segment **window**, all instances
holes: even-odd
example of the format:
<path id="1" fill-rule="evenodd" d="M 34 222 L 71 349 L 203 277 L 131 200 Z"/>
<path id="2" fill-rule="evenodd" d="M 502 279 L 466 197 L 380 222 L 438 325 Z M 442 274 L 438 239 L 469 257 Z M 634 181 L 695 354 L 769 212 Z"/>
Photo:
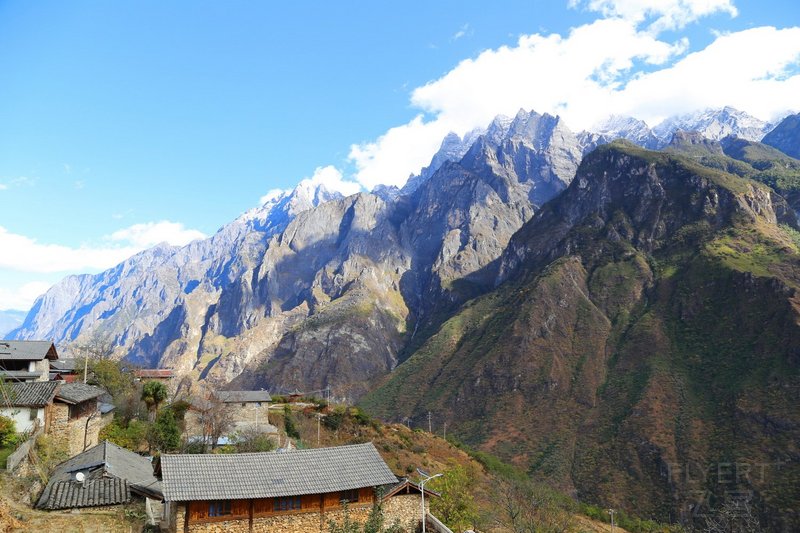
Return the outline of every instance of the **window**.
<path id="1" fill-rule="evenodd" d="M 340 503 L 344 504 L 345 503 L 357 503 L 359 500 L 359 492 L 358 488 L 353 490 L 341 491 L 340 494 Z"/>
<path id="2" fill-rule="evenodd" d="M 231 514 L 231 500 L 223 500 L 221 501 L 213 501 L 209 502 L 209 510 L 208 517 L 215 517 L 229 515 Z"/>
<path id="3" fill-rule="evenodd" d="M 29 410 L 29 419 L 30 421 L 34 421 L 37 420 L 38 416 L 38 409 L 34 409 L 32 408 L 30 409 Z"/>
<path id="4" fill-rule="evenodd" d="M 287 497 L 279 497 L 273 499 L 273 511 L 277 512 L 284 511 L 295 510 L 299 510 L 302 508 L 301 497 L 299 496 L 289 496 Z"/>

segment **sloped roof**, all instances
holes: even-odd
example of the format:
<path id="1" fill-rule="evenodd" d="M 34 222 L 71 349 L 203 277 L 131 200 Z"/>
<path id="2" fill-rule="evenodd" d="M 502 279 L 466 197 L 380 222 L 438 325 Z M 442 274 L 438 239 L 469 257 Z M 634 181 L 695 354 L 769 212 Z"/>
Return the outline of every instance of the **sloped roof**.
<path id="1" fill-rule="evenodd" d="M 175 375 L 173 369 L 140 369 L 134 371 L 134 375 L 139 378 L 149 379 L 163 378 L 171 378 Z"/>
<path id="2" fill-rule="evenodd" d="M 272 400 L 270 395 L 267 391 L 261 390 L 257 391 L 253 390 L 247 390 L 243 391 L 218 391 L 214 393 L 219 400 L 224 403 L 243 403 L 266 402 L 271 402 Z"/>
<path id="3" fill-rule="evenodd" d="M 8 340 L 2 340 L 0 343 L 0 360 L 6 359 L 17 360 L 41 360 L 47 358 L 52 360 L 59 359 L 54 345 L 51 341 L 30 341 Z"/>
<path id="4" fill-rule="evenodd" d="M 68 371 L 76 371 L 76 359 L 72 358 L 67 358 L 65 359 L 59 359 L 50 361 L 49 365 L 51 370 L 55 370 L 63 372 Z"/>
<path id="5" fill-rule="evenodd" d="M 270 452 L 234 454 L 208 454 L 161 455 L 161 467 L 164 497 L 168 501 L 183 501 L 273 497 L 334 492 L 396 483 L 397 479 L 371 443 L 355 445 L 292 451 L 282 453 Z"/>
<path id="6" fill-rule="evenodd" d="M 112 505 L 130 502 L 130 490 L 126 481 L 118 478 L 110 478 L 100 477 L 95 479 L 88 480 L 84 483 L 73 481 L 62 481 L 54 483 L 51 489 L 51 497 L 44 502 L 41 508 L 52 510 Z"/>
<path id="7" fill-rule="evenodd" d="M 89 489 L 90 485 L 100 479 L 117 479 L 125 482 L 124 486 L 129 498 L 131 490 L 161 495 L 161 484 L 154 475 L 151 460 L 107 441 L 105 441 L 58 465 L 38 501 L 37 507 L 49 509 L 67 508 L 68 506 L 57 507 L 67 501 L 75 501 L 80 498 L 95 498 L 91 501 L 103 501 L 107 503 L 94 503 L 83 505 L 69 505 L 76 507 L 90 505 L 110 505 L 123 502 L 117 501 L 119 493 L 113 492 L 124 485 L 119 484 Z M 86 476 L 87 491 L 82 491 L 74 475 L 78 472 L 83 472 Z M 106 496 L 107 500 L 96 500 L 101 494 Z M 71 488 L 59 483 L 71 484 L 76 486 Z"/>
<path id="8" fill-rule="evenodd" d="M 10 407 L 43 407 L 52 401 L 60 384 L 58 382 L 44 381 L 26 382 L 12 383 L 8 384 L 10 391 Z"/>
<path id="9" fill-rule="evenodd" d="M 71 404 L 77 404 L 101 396 L 105 393 L 104 389 L 94 386 L 82 383 L 63 383 L 55 397 L 59 400 Z"/>

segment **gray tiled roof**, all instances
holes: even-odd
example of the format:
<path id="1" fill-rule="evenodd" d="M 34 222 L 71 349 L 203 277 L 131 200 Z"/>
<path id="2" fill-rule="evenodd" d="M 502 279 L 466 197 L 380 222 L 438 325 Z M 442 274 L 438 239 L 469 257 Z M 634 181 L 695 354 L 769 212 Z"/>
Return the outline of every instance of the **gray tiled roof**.
<path id="1" fill-rule="evenodd" d="M 54 360 L 50 361 L 49 365 L 51 370 L 64 371 L 72 371 L 76 370 L 76 359 L 72 358 L 62 359 Z"/>
<path id="2" fill-rule="evenodd" d="M 43 381 L 39 382 L 27 382 L 13 383 L 9 384 L 11 398 L 10 407 L 43 407 L 51 402 L 59 386 L 58 382 Z"/>
<path id="3" fill-rule="evenodd" d="M 87 480 L 84 484 L 73 481 L 65 481 L 55 482 L 51 488 L 51 497 L 40 508 L 51 510 L 113 505 L 130 502 L 130 490 L 126 481 L 118 478 L 99 477 L 95 479 Z"/>
<path id="4" fill-rule="evenodd" d="M 42 360 L 50 355 L 50 359 L 57 359 L 57 355 L 53 343 L 49 341 L 29 341 L 7 340 L 0 340 L 0 360 L 6 359 L 17 360 Z"/>
<path id="5" fill-rule="evenodd" d="M 257 391 L 253 390 L 247 390 L 243 391 L 218 391 L 214 393 L 220 401 L 224 403 L 239 403 L 262 402 L 271 402 L 272 400 L 270 395 L 267 391 L 261 390 Z"/>
<path id="6" fill-rule="evenodd" d="M 161 482 L 154 476 L 151 460 L 107 441 L 105 441 L 68 460 L 57 466 L 36 505 L 40 508 L 54 509 L 63 507 L 54 507 L 61 497 L 56 491 L 61 490 L 63 494 L 67 494 L 67 486 L 58 487 L 59 482 L 80 486 L 75 479 L 75 472 L 83 472 L 87 477 L 87 485 L 101 478 L 115 478 L 124 481 L 128 491 L 141 488 L 144 492 L 153 493 L 157 495 L 161 494 Z M 106 491 L 110 503 L 95 503 L 91 505 L 110 505 L 117 502 L 111 502 L 115 493 Z M 81 492 L 76 488 L 72 488 L 75 495 Z"/>
<path id="7" fill-rule="evenodd" d="M 94 386 L 82 383 L 65 383 L 60 388 L 56 396 L 58 399 L 71 404 L 77 404 L 100 396 L 106 393 L 104 389 Z"/>
<path id="8" fill-rule="evenodd" d="M 396 483 L 397 479 L 371 443 L 355 445 L 292 451 L 283 453 L 267 452 L 261 453 L 190 455 L 162 455 L 161 466 L 164 497 L 168 501 L 182 501 L 273 497 L 295 495 L 326 493 Z"/>

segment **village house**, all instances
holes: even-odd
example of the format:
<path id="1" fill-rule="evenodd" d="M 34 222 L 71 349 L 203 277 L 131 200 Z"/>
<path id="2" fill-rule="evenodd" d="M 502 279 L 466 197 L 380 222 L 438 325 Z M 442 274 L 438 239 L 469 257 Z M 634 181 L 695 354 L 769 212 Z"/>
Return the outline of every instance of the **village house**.
<path id="1" fill-rule="evenodd" d="M 52 474 L 36 505 L 37 508 L 47 510 L 87 510 L 96 508 L 128 504 L 137 500 L 143 501 L 149 524 L 157 525 L 162 513 L 161 499 L 163 499 L 160 481 L 154 476 L 151 459 L 127 450 L 107 441 L 105 441 L 59 464 Z"/>
<path id="2" fill-rule="evenodd" d="M 67 383 L 52 381 L 13 382 L 6 385 L 8 399 L 4 399 L 0 414 L 14 419 L 17 433 L 33 433 L 40 430 L 67 444 L 69 455 L 75 455 L 98 443 L 100 430 L 111 421 L 113 414 L 108 405 L 98 401 L 105 392 L 102 388 L 80 383 Z"/>
<path id="3" fill-rule="evenodd" d="M 346 512 L 350 519 L 364 522 L 377 499 L 383 494 L 382 506 L 387 524 L 397 522 L 408 531 L 414 531 L 420 520 L 421 505 L 419 488 L 407 481 L 399 482 L 371 443 L 355 445 L 279 452 L 232 454 L 162 455 L 158 470 L 161 475 L 165 504 L 166 521 L 172 531 L 197 532 L 225 531 L 229 533 L 256 532 L 319 533 L 327 531 L 329 521 L 341 522 Z M 426 496 L 435 494 L 426 490 Z"/>
<path id="4" fill-rule="evenodd" d="M 49 429 L 53 414 L 53 401 L 59 386 L 59 382 L 50 382 L 34 381 L 32 382 L 19 382 L 6 384 L 4 390 L 7 395 L 3 400 L 0 409 L 0 415 L 13 419 L 18 433 L 26 433 L 31 434 L 40 429 Z"/>
<path id="5" fill-rule="evenodd" d="M 0 379 L 7 381 L 49 381 L 50 361 L 57 360 L 58 356 L 54 344 L 49 341 L 29 341 L 1 340 L 0 345 Z"/>
<path id="6" fill-rule="evenodd" d="M 241 391 L 215 391 L 214 396 L 227 407 L 233 418 L 237 429 L 253 428 L 259 431 L 270 431 L 275 428 L 269 424 L 269 409 L 272 398 L 266 390 L 243 390 Z"/>
<path id="7" fill-rule="evenodd" d="M 113 413 L 100 399 L 106 393 L 102 388 L 82 383 L 60 383 L 54 398 L 51 420 L 46 432 L 68 443 L 68 451 L 71 456 L 79 453 L 99 443 L 99 431 L 113 419 Z"/>

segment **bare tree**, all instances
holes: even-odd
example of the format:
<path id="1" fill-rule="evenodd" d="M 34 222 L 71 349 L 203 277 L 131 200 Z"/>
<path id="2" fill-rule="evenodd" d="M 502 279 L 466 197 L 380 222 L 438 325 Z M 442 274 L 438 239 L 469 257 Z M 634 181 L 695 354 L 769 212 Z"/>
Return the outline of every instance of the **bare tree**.
<path id="1" fill-rule="evenodd" d="M 732 499 L 725 502 L 726 503 L 712 515 L 705 517 L 706 525 L 704 531 L 707 533 L 759 533 L 764 531 L 759 522 L 749 501 L 743 500 Z"/>
<path id="2" fill-rule="evenodd" d="M 494 522 L 499 526 L 508 529 L 514 533 L 560 533 L 572 530 L 574 525 L 573 513 L 568 509 L 564 509 L 555 499 L 553 494 L 545 488 L 527 480 L 518 480 L 500 479 L 498 490 L 493 493 L 493 501 L 495 505 Z"/>
<path id="3" fill-rule="evenodd" d="M 196 413 L 198 422 L 201 428 L 204 448 L 210 443 L 212 449 L 216 447 L 220 437 L 224 434 L 232 429 L 234 424 L 232 414 L 226 404 L 218 399 L 214 393 L 206 390 L 199 398 L 195 398 L 192 402 L 192 408 Z"/>

